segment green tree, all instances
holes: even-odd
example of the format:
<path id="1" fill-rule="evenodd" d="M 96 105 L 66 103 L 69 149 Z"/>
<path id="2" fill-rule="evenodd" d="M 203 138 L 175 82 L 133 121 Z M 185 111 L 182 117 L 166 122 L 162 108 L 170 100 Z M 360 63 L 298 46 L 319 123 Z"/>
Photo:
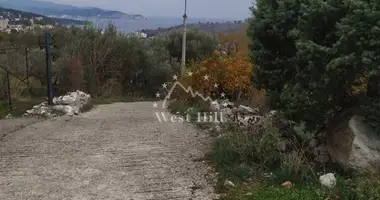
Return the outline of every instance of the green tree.
<path id="1" fill-rule="evenodd" d="M 369 56 L 374 55 L 378 48 L 376 40 L 376 22 L 379 21 L 378 6 L 376 1 L 312 0 L 275 0 L 271 1 L 259 0 L 256 8 L 252 8 L 253 17 L 250 21 L 250 28 L 248 33 L 252 41 L 251 49 L 254 66 L 254 81 L 257 87 L 267 89 L 269 94 L 273 94 L 276 108 L 284 110 L 288 117 L 298 122 L 305 121 L 309 129 L 314 129 L 323 125 L 338 112 L 357 105 L 357 98 L 352 91 L 352 86 L 356 84 L 359 76 L 364 73 L 377 74 L 375 66 L 380 61 Z M 365 33 L 369 30 L 373 32 Z"/>
<path id="2" fill-rule="evenodd" d="M 215 37 L 211 34 L 204 32 L 200 31 L 199 28 L 192 28 L 188 29 L 186 39 L 187 37 L 187 42 L 186 55 L 187 61 L 197 60 L 204 59 L 210 56 L 217 46 L 217 41 Z M 182 52 L 182 47 L 183 29 L 174 30 L 169 32 L 166 38 L 166 46 L 171 56 L 179 61 L 181 60 Z"/>
<path id="3" fill-rule="evenodd" d="M 296 74 L 296 54 L 297 50 L 294 37 L 290 34 L 296 27 L 298 23 L 298 17 L 300 14 L 300 0 L 274 0 L 270 1 L 264 0 L 257 0 L 256 6 L 251 8 L 253 16 L 249 23 L 248 34 L 251 40 L 250 46 L 252 59 L 254 64 L 254 82 L 256 87 L 263 88 L 276 92 L 280 92 L 285 86 Z"/>

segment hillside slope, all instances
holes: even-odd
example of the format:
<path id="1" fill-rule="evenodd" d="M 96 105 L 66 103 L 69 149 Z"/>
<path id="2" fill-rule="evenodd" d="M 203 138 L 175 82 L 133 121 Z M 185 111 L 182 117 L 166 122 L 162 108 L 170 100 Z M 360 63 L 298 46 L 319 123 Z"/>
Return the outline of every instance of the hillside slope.
<path id="1" fill-rule="evenodd" d="M 29 12 L 19 11 L 21 10 L 10 9 L 2 7 L 0 7 L 0 15 L 1 17 L 9 19 L 11 24 L 21 24 L 25 21 L 29 21 L 29 19 L 42 18 L 44 19 L 41 21 L 45 24 L 50 24 L 54 25 L 57 23 L 61 25 L 80 25 L 84 24 L 84 22 L 79 20 L 66 19 L 62 19 L 47 17 L 43 15 L 33 13 Z M 20 17 L 21 15 L 21 17 L 20 21 L 16 20 Z"/>
<path id="2" fill-rule="evenodd" d="M 54 3 L 42 1 L 30 0 L 0 0 L 0 6 L 24 11 L 29 12 L 36 13 L 47 16 L 61 18 L 68 18 L 72 19 L 81 18 L 91 18 L 100 16 L 101 18 L 122 19 L 141 19 L 145 18 L 141 15 L 128 14 L 118 11 L 114 11 L 106 10 L 98 8 L 79 7 L 68 5 Z"/>
<path id="3" fill-rule="evenodd" d="M 213 33 L 229 33 L 234 32 L 240 30 L 245 26 L 245 22 L 243 21 L 234 21 L 236 22 L 231 22 L 221 23 L 217 22 L 213 23 L 196 23 L 188 24 L 187 27 L 190 28 L 199 28 L 201 31 Z M 177 25 L 179 26 L 175 26 L 167 28 L 149 29 L 144 29 L 140 31 L 146 33 L 148 37 L 164 34 L 165 34 L 172 30 L 175 30 L 183 28 L 183 25 Z"/>

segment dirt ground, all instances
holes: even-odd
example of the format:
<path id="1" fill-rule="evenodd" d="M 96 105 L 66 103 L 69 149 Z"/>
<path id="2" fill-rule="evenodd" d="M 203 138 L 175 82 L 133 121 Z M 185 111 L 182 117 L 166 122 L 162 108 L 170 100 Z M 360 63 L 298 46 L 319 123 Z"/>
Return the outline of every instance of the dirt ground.
<path id="1" fill-rule="evenodd" d="M 211 167 L 200 159 L 211 147 L 212 139 L 207 134 L 200 131 L 191 124 L 181 123 L 160 123 L 154 113 L 162 110 L 153 107 L 153 102 L 139 102 L 137 103 L 120 103 L 98 106 L 89 112 L 73 117 L 60 117 L 39 121 L 33 118 L 23 119 L 0 120 L 0 200 L 56 200 L 60 199 L 85 200 L 149 200 L 167 200 L 171 199 L 186 200 L 210 200 L 214 198 L 213 179 Z"/>

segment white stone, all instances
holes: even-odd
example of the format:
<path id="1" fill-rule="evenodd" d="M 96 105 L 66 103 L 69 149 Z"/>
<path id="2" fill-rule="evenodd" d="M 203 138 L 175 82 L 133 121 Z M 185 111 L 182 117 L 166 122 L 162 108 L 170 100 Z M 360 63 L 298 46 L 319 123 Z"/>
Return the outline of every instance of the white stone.
<path id="1" fill-rule="evenodd" d="M 63 98 L 62 96 L 62 101 L 59 103 L 65 105 L 69 105 L 76 104 L 76 99 L 77 101 L 76 97 L 70 96 L 64 96 Z"/>
<path id="2" fill-rule="evenodd" d="M 241 105 L 238 107 L 238 111 L 240 114 L 247 115 L 254 115 L 258 114 L 258 110 L 256 109 L 251 108 L 246 106 Z"/>
<path id="3" fill-rule="evenodd" d="M 330 189 L 334 188 L 336 186 L 337 180 L 335 177 L 336 176 L 332 173 L 328 173 L 328 174 L 323 175 L 319 177 L 319 180 L 322 185 Z"/>
<path id="4" fill-rule="evenodd" d="M 225 179 L 224 186 L 228 188 L 232 188 L 236 187 L 235 184 L 228 180 L 226 180 Z"/>
<path id="5" fill-rule="evenodd" d="M 210 105 L 212 110 L 215 111 L 219 111 L 220 110 L 220 106 L 218 102 L 214 101 L 210 103 L 212 104 Z"/>
<path id="6" fill-rule="evenodd" d="M 82 108 L 87 104 L 88 104 L 91 98 L 91 96 L 85 93 L 80 91 L 75 91 L 77 92 L 72 92 L 65 95 L 66 96 L 57 97 L 53 99 L 53 102 L 55 106 L 50 107 L 49 105 L 48 107 L 46 102 L 42 103 L 33 107 L 35 108 L 26 112 L 28 114 L 42 115 L 50 117 L 52 116 L 51 111 L 57 111 L 63 113 L 63 114 L 71 116 L 79 114 L 81 108 Z"/>

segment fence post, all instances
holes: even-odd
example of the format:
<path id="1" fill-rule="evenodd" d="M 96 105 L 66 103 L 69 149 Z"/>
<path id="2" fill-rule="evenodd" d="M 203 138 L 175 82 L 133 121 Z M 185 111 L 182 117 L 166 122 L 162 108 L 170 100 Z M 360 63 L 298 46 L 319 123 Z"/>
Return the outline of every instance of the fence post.
<path id="1" fill-rule="evenodd" d="M 53 95 L 52 80 L 51 61 L 51 37 L 49 32 L 46 32 L 45 35 L 45 41 L 46 59 L 46 64 L 47 82 L 47 89 L 48 105 L 52 105 L 53 103 Z"/>
<path id="2" fill-rule="evenodd" d="M 31 89 L 29 79 L 29 70 L 28 55 L 28 49 L 26 46 L 25 51 L 25 55 L 26 71 L 26 78 L 29 94 L 30 96 L 31 94 Z"/>
<path id="3" fill-rule="evenodd" d="M 9 72 L 7 71 L 6 70 L 7 84 L 7 91 L 8 95 L 7 95 L 8 97 L 8 99 L 10 112 L 11 114 L 13 110 L 12 103 L 11 92 L 10 81 L 11 81 L 9 76 Z"/>

